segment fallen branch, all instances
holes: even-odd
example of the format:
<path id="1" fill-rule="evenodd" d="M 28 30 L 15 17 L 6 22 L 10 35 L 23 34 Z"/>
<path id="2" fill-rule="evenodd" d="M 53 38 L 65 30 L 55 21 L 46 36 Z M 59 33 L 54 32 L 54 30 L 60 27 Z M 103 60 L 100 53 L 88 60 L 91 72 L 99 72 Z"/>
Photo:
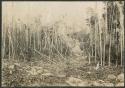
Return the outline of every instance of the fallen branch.
<path id="1" fill-rule="evenodd" d="M 33 50 L 40 55 L 45 57 L 48 58 L 49 58 L 49 57 L 39 52 L 38 50 L 34 49 Z"/>
<path id="2" fill-rule="evenodd" d="M 33 50 L 41 56 L 43 56 L 47 58 L 49 58 L 49 57 L 39 52 L 38 50 L 34 49 Z M 47 60 L 53 63 L 54 62 L 55 64 L 55 62 L 48 59 Z"/>

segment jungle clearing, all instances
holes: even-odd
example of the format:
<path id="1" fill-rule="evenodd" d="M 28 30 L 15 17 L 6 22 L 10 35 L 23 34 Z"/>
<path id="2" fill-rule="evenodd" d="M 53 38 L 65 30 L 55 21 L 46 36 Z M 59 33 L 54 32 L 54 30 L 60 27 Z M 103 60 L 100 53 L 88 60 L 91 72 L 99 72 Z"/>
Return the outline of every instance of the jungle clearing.
<path id="1" fill-rule="evenodd" d="M 43 2 L 45 1 L 37 2 L 20 2 L 12 1 L 10 2 L 2 2 L 2 86 L 5 87 L 32 86 L 30 87 L 39 86 L 99 86 L 107 86 L 109 87 L 124 86 L 124 49 L 125 51 L 124 44 L 124 1 L 90 1 L 84 2 L 86 1 L 70 2 Z"/>

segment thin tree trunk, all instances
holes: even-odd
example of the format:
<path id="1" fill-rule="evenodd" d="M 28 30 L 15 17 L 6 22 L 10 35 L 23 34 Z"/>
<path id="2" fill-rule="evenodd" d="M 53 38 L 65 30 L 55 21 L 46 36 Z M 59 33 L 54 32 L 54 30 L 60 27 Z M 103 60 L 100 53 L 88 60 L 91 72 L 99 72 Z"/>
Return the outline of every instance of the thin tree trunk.
<path id="1" fill-rule="evenodd" d="M 91 64 L 90 56 L 90 52 L 89 55 L 89 64 Z"/>
<path id="2" fill-rule="evenodd" d="M 105 23 L 104 30 L 104 45 L 103 49 L 104 47 L 103 56 L 103 66 L 105 66 L 105 51 L 106 41 L 107 29 L 107 1 L 106 3 L 105 10 L 106 8 L 105 12 L 106 10 L 105 14 L 106 14 L 104 22 Z"/>
<path id="3" fill-rule="evenodd" d="M 110 64 L 111 60 L 111 33 L 109 37 L 110 39 L 109 50 L 109 66 L 111 66 L 111 62 Z"/>
<path id="4" fill-rule="evenodd" d="M 9 34 L 8 38 L 9 36 L 9 61 L 10 59 L 10 31 L 8 29 Z"/>
<path id="5" fill-rule="evenodd" d="M 97 25 L 95 21 L 95 62 L 96 64 L 96 57 L 97 59 L 96 54 L 97 56 L 96 52 L 97 54 L 96 49 L 96 34 L 97 36 L 96 31 L 97 26 L 96 25 Z"/>
<path id="6" fill-rule="evenodd" d="M 96 49 L 96 38 L 97 34 L 96 33 L 97 23 L 95 19 L 95 62 L 96 64 L 96 59 L 97 57 L 96 54 L 97 56 L 96 52 L 97 54 Z M 97 9 L 97 3 L 96 1 L 96 5 L 95 9 Z"/>
<path id="7" fill-rule="evenodd" d="M 33 33 L 34 40 L 34 44 L 33 45 L 34 49 L 36 49 L 36 45 L 35 38 L 36 40 L 35 35 L 36 32 Z M 35 56 L 35 51 L 34 54 Z"/>
<path id="8" fill-rule="evenodd" d="M 120 18 L 119 21 L 120 19 L 121 29 L 121 34 L 120 32 L 121 36 L 120 38 L 121 42 L 121 67 L 123 64 L 123 50 L 124 46 L 123 48 L 124 40 L 124 25 L 123 27 L 124 23 L 123 25 L 124 21 L 124 17 L 122 11 L 122 5 L 118 4 L 118 6 L 120 14 Z"/>
<path id="9" fill-rule="evenodd" d="M 99 27 L 100 33 L 99 32 L 100 36 L 100 51 L 101 57 L 100 55 L 101 63 L 101 67 L 102 65 L 102 47 L 101 36 L 101 27 Z M 99 21 L 99 23 L 100 23 L 100 22 Z"/>
<path id="10" fill-rule="evenodd" d="M 6 45 L 5 47 L 6 41 L 6 29 L 4 24 L 6 23 L 3 23 L 2 30 L 2 60 L 4 58 L 5 54 L 5 49 Z"/>

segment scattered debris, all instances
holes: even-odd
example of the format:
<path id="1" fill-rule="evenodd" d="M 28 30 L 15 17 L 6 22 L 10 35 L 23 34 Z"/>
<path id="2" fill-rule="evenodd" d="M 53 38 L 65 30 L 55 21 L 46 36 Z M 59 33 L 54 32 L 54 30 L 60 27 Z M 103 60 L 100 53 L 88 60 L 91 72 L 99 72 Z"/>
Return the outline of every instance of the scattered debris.
<path id="1" fill-rule="evenodd" d="M 95 68 L 97 71 L 99 68 L 99 62 L 98 62 Z"/>
<path id="2" fill-rule="evenodd" d="M 116 84 L 116 87 L 119 86 L 123 87 L 124 86 L 124 82 L 122 83 L 120 83 Z"/>
<path id="3" fill-rule="evenodd" d="M 40 74 L 43 76 L 55 76 L 51 73 L 43 73 L 45 74 Z"/>
<path id="4" fill-rule="evenodd" d="M 7 68 L 11 69 L 14 69 L 14 65 L 11 65 Z"/>
<path id="5" fill-rule="evenodd" d="M 30 75 L 37 75 L 43 72 L 43 71 L 42 67 L 33 66 L 29 72 L 28 70 L 29 74 Z"/>
<path id="6" fill-rule="evenodd" d="M 114 84 L 112 83 L 103 83 L 104 86 L 109 87 L 114 87 Z"/>
<path id="7" fill-rule="evenodd" d="M 62 74 L 61 75 L 57 75 L 57 77 L 63 78 L 67 76 Z"/>
<path id="8" fill-rule="evenodd" d="M 104 85 L 96 81 L 95 80 L 92 84 L 92 86 L 102 86 Z"/>
<path id="9" fill-rule="evenodd" d="M 88 86 L 89 85 L 87 81 L 84 81 L 80 79 L 72 77 L 69 77 L 67 81 L 66 79 L 66 83 L 67 83 L 71 86 Z"/>
<path id="10" fill-rule="evenodd" d="M 113 80 L 116 79 L 116 76 L 112 74 L 109 74 L 108 77 L 109 80 Z"/>
<path id="11" fill-rule="evenodd" d="M 117 78 L 120 82 L 124 82 L 124 74 L 122 73 L 118 75 Z"/>

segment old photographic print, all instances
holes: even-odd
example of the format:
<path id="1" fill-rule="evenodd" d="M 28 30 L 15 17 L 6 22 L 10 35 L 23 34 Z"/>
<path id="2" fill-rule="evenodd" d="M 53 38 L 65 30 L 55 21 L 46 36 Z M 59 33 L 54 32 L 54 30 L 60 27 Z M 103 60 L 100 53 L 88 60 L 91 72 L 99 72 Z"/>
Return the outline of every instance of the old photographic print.
<path id="1" fill-rule="evenodd" d="M 2 57 L 1 61 L 2 63 L 2 87 L 32 87 L 53 86 L 57 86 L 94 87 L 100 86 L 101 87 L 123 87 L 124 85 L 124 32 L 124 1 L 2 1 L 2 45 L 1 43 Z"/>

